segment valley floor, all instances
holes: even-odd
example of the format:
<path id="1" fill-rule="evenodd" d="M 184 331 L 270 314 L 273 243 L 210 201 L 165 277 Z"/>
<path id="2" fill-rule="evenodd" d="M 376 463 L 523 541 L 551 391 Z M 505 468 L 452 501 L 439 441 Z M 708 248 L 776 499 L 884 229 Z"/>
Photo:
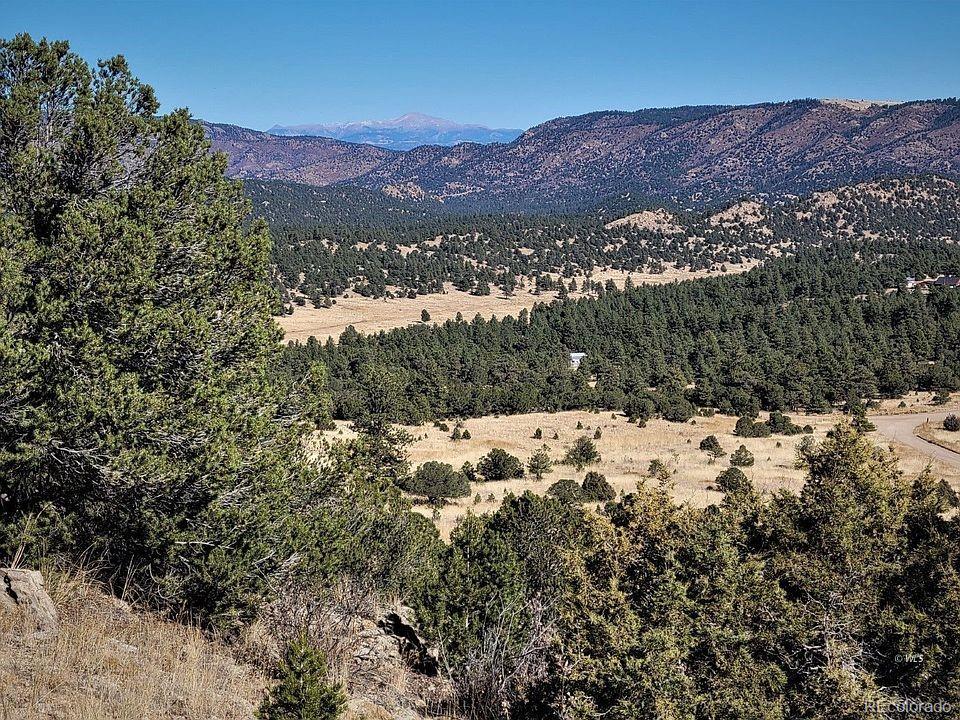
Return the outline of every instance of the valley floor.
<path id="1" fill-rule="evenodd" d="M 570 478 L 580 482 L 589 469 L 603 473 L 617 492 L 631 492 L 646 475 L 651 459 L 661 459 L 672 473 L 673 495 L 679 500 L 700 507 L 717 501 L 723 496 L 712 487 L 716 476 L 729 466 L 729 455 L 742 444 L 755 456 L 755 465 L 742 469 L 759 490 L 771 491 L 784 488 L 799 492 L 804 482 L 804 471 L 795 467 L 796 445 L 804 435 L 744 439 L 733 434 L 737 418 L 728 416 L 700 417 L 683 424 L 654 419 L 641 429 L 619 414 L 570 411 L 468 419 L 464 424 L 472 438 L 455 442 L 449 439 L 450 433 L 428 425 L 405 428 L 415 439 L 409 453 L 414 466 L 430 460 L 447 462 L 459 468 L 465 461 L 475 464 L 494 447 L 501 447 L 525 462 L 534 451 L 545 444 L 552 458 L 557 462 L 575 439 L 583 434 L 592 438 L 599 427 L 602 437 L 595 442 L 603 460 L 579 472 L 570 466 L 558 465 L 540 481 L 530 476 L 505 482 L 474 482 L 471 496 L 452 502 L 442 508 L 436 521 L 445 539 L 465 514 L 496 510 L 505 495 L 530 490 L 541 495 L 560 478 Z M 960 465 L 905 442 L 908 438 L 883 434 L 884 424 L 878 423 L 878 431 L 870 434 L 876 443 L 891 446 L 899 456 L 901 469 L 908 474 L 919 474 L 929 462 L 934 473 L 960 489 Z M 909 415 L 906 425 L 920 425 L 927 416 L 960 408 L 960 396 L 955 396 L 948 406 L 930 406 L 930 393 L 913 393 L 905 399 L 906 408 L 899 408 L 899 401 L 883 401 L 876 415 Z M 819 441 L 844 416 L 837 414 L 791 416 L 796 424 L 813 426 L 815 439 Z M 698 445 L 709 434 L 714 434 L 728 454 L 714 462 Z M 416 509 L 430 518 L 432 509 L 421 505 Z M 538 441 L 532 437 L 538 427 L 544 438 Z"/>

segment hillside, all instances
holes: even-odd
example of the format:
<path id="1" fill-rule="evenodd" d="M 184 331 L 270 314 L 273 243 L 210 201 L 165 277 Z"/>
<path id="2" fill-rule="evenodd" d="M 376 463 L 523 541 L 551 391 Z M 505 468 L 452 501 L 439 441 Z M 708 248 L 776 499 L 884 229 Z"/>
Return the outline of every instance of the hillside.
<path id="1" fill-rule="evenodd" d="M 516 141 L 503 145 L 424 146 L 402 153 L 304 138 L 277 138 L 261 133 L 235 131 L 227 140 L 213 133 L 214 146 L 233 155 L 230 172 L 236 176 L 292 180 L 320 185 L 341 181 L 416 199 L 430 196 L 461 207 L 525 209 L 554 206 L 588 206 L 624 192 L 688 207 L 714 206 L 750 195 L 793 196 L 881 176 L 926 173 L 956 176 L 960 168 L 960 104 L 955 100 L 925 100 L 897 104 L 841 101 L 798 100 L 747 106 L 700 106 L 630 112 L 606 111 L 552 120 L 526 131 Z"/>
<path id="2" fill-rule="evenodd" d="M 201 122 L 214 150 L 225 152 L 229 156 L 228 175 L 239 178 L 280 179 L 321 186 L 352 179 L 378 166 L 392 155 L 392 151 L 372 146 L 348 143 L 328 138 L 306 137 L 280 137 L 232 125 Z"/>
<path id="3" fill-rule="evenodd" d="M 960 235 L 960 189 L 954 181 L 933 176 L 859 183 L 780 202 L 737 202 L 717 211 L 681 212 L 658 207 L 614 212 L 604 210 L 576 215 L 441 215 L 427 205 L 410 203 L 351 188 L 311 188 L 279 184 L 257 185 L 247 188 L 274 226 L 274 259 L 284 286 L 318 305 L 349 290 L 367 297 L 410 297 L 451 290 L 445 283 L 466 294 L 511 296 L 525 288 L 538 294 L 558 291 L 560 276 L 571 293 L 582 290 L 605 282 L 599 271 L 608 270 L 659 275 L 669 270 L 716 272 L 737 265 L 752 264 L 838 239 L 931 242 Z M 290 197 L 289 213 L 282 208 L 279 197 Z M 276 191 L 277 199 L 265 200 L 266 189 Z M 350 218 L 362 219 L 363 227 L 349 226 Z"/>

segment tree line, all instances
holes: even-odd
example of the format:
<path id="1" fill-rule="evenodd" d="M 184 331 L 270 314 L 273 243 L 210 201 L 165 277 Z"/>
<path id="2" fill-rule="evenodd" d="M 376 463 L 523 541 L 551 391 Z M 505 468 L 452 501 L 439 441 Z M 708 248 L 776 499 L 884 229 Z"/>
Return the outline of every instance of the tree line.
<path id="1" fill-rule="evenodd" d="M 376 403 L 386 404 L 390 420 L 414 424 L 431 418 L 587 408 L 616 409 L 639 421 L 656 414 L 681 421 L 704 409 L 749 416 L 762 409 L 823 411 L 855 399 L 897 396 L 914 389 L 960 388 L 960 293 L 947 287 L 925 294 L 904 289 L 906 276 L 958 272 L 960 251 L 950 242 L 836 242 L 824 247 L 812 247 L 741 274 L 658 286 L 601 289 L 601 296 L 540 305 L 515 317 L 459 319 L 436 326 L 415 326 L 364 337 L 348 327 L 337 342 L 292 344 L 285 352 L 287 371 L 296 377 L 315 361 L 327 368 L 335 418 L 363 418 Z M 587 352 L 578 370 L 570 370 L 569 352 Z"/>

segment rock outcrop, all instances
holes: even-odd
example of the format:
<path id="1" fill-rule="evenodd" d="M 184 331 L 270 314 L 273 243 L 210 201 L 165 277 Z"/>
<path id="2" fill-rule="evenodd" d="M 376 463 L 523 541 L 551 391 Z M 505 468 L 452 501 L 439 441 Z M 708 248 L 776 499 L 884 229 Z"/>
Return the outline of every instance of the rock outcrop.
<path id="1" fill-rule="evenodd" d="M 59 630 L 59 619 L 55 605 L 46 591 L 42 575 L 39 571 L 22 569 L 0 569 L 0 611 L 13 612 L 21 612 L 28 616 L 36 628 L 37 633 L 44 636 L 55 635 Z"/>

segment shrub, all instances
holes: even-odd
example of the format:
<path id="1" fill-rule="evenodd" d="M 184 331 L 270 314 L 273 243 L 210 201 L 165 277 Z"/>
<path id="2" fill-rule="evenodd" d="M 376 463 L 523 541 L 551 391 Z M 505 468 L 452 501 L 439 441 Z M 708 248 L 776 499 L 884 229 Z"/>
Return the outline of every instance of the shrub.
<path id="1" fill-rule="evenodd" d="M 462 439 L 464 440 L 468 440 L 472 437 L 470 432 L 468 429 L 464 429 L 462 433 Z"/>
<path id="2" fill-rule="evenodd" d="M 598 427 L 595 432 L 593 436 L 594 440 L 600 440 L 602 436 L 602 432 L 600 428 Z"/>
<path id="3" fill-rule="evenodd" d="M 278 683 L 266 697 L 257 712 L 257 720 L 335 720 L 341 717 L 346 707 L 347 701 L 341 687 L 328 681 L 325 657 L 320 651 L 312 647 L 304 638 L 293 642 L 287 647 L 277 672 Z"/>
<path id="4" fill-rule="evenodd" d="M 532 439 L 542 439 L 543 436 L 542 429 L 538 427 L 534 432 L 532 437 L 534 438 Z"/>
<path id="5" fill-rule="evenodd" d="M 600 461 L 601 457 L 593 440 L 585 436 L 580 436 L 568 450 L 565 455 L 563 460 L 564 464 L 571 465 L 580 470 L 587 465 L 593 464 Z"/>
<path id="6" fill-rule="evenodd" d="M 768 437 L 771 433 L 770 428 L 765 422 L 758 422 L 748 416 L 742 416 L 737 421 L 734 434 L 741 437 Z"/>
<path id="7" fill-rule="evenodd" d="M 715 435 L 711 434 L 702 440 L 699 445 L 699 449 L 707 453 L 716 459 L 726 454 Z"/>
<path id="8" fill-rule="evenodd" d="M 792 422 L 791 418 L 778 411 L 772 411 L 766 424 L 772 434 L 796 435 L 802 433 L 802 428 Z"/>
<path id="9" fill-rule="evenodd" d="M 603 474 L 593 471 L 589 471 L 585 477 L 582 486 L 582 497 L 588 501 L 607 502 L 615 499 L 616 493 Z"/>
<path id="10" fill-rule="evenodd" d="M 582 488 L 574 480 L 567 478 L 559 480 L 551 485 L 547 490 L 547 494 L 565 502 L 574 503 L 579 503 L 584 501 Z"/>
<path id="11" fill-rule="evenodd" d="M 952 432 L 956 432 L 960 431 L 960 418 L 955 414 L 950 414 L 943 420 L 943 428 L 948 431 Z"/>
<path id="12" fill-rule="evenodd" d="M 451 464 L 434 461 L 427 461 L 418 468 L 410 479 L 401 485 L 402 489 L 413 494 L 424 496 L 432 500 L 447 498 L 467 497 L 471 491 L 469 482 L 464 474 L 455 470 Z"/>
<path id="13" fill-rule="evenodd" d="M 752 483 L 738 467 L 732 467 L 719 474 L 715 481 L 717 488 L 723 492 L 729 494 L 741 492 L 747 492 L 753 489 Z"/>
<path id="14" fill-rule="evenodd" d="M 738 449 L 731 455 L 730 460 L 731 467 L 746 467 L 754 465 L 754 456 L 744 445 L 740 445 Z"/>
<path id="15" fill-rule="evenodd" d="M 478 468 L 479 472 L 486 481 L 499 481 L 522 477 L 524 473 L 523 465 L 518 458 L 500 448 L 494 448 L 479 461 Z"/>
<path id="16" fill-rule="evenodd" d="M 869 420 L 865 414 L 861 413 L 856 413 L 853 417 L 851 424 L 858 432 L 863 433 L 871 432 L 876 430 L 876 426 Z"/>
<path id="17" fill-rule="evenodd" d="M 659 459 L 652 459 L 648 467 L 648 476 L 663 482 L 670 478 L 670 472 L 665 463 Z"/>

